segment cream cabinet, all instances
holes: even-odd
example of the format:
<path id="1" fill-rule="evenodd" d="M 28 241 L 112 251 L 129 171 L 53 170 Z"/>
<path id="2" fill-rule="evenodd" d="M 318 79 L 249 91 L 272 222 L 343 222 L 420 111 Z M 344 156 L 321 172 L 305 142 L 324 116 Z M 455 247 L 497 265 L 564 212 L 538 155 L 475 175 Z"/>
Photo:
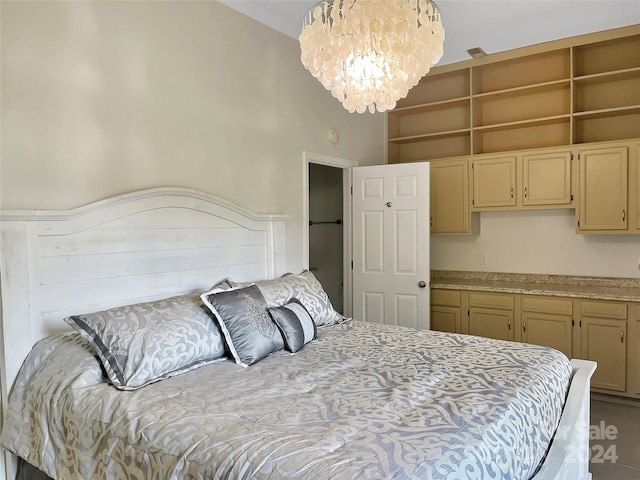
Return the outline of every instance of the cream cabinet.
<path id="1" fill-rule="evenodd" d="M 472 160 L 472 174 L 473 182 L 472 207 L 474 211 L 510 209 L 570 208 L 572 204 L 572 176 L 571 161 L 573 157 L 572 151 L 567 149 L 525 152 L 498 156 L 479 156 Z"/>
<path id="2" fill-rule="evenodd" d="M 599 364 L 592 380 L 592 387 L 598 392 L 640 398 L 640 304 L 610 301 L 601 301 L 527 294 L 487 292 L 483 291 L 440 289 L 436 287 L 431 292 L 431 325 L 433 330 L 468 334 L 503 340 L 516 341 L 552 347 L 565 354 L 569 358 L 581 358 L 595 361 Z"/>
<path id="3" fill-rule="evenodd" d="M 547 153 L 526 153 L 522 155 L 522 186 L 520 192 L 522 206 L 570 205 L 572 200 L 571 185 L 571 166 L 572 152 L 564 150 Z"/>
<path id="4" fill-rule="evenodd" d="M 439 161 L 432 161 L 430 167 L 431 225 L 431 233 L 469 233 L 471 228 L 471 215 L 469 205 L 469 166 L 467 158 Z"/>
<path id="5" fill-rule="evenodd" d="M 579 177 L 580 184 L 579 191 L 579 217 L 578 230 L 584 232 L 601 230 L 627 230 L 629 214 L 628 203 L 628 147 L 624 146 L 617 147 L 581 149 L 578 154 L 579 168 L 580 172 Z"/>
<path id="6" fill-rule="evenodd" d="M 493 207 L 513 207 L 517 205 L 516 194 L 516 169 L 517 157 L 514 155 L 477 159 L 472 162 L 473 180 L 473 197 L 472 204 L 474 208 Z"/>
<path id="7" fill-rule="evenodd" d="M 622 303 L 586 301 L 582 301 L 580 325 L 581 331 L 581 353 L 583 358 L 597 362 L 598 366 L 592 380 L 592 387 L 599 389 L 622 392 L 626 392 L 627 356 L 627 305 Z"/>
<path id="8" fill-rule="evenodd" d="M 453 290 L 431 290 L 431 329 L 434 330 L 453 333 L 459 333 L 461 330 L 461 292 Z"/>
<path id="9" fill-rule="evenodd" d="M 573 300 L 541 297 L 533 297 L 523 296 L 522 301 L 522 316 L 521 320 L 522 330 L 522 342 L 552 347 L 562 352 L 569 358 L 574 357 L 573 346 L 573 320 L 572 316 L 573 310 Z"/>
<path id="10" fill-rule="evenodd" d="M 469 294 L 469 308 L 468 312 L 469 320 L 469 334 L 502 340 L 514 341 L 514 296 L 509 294 L 479 293 L 473 292 Z"/>

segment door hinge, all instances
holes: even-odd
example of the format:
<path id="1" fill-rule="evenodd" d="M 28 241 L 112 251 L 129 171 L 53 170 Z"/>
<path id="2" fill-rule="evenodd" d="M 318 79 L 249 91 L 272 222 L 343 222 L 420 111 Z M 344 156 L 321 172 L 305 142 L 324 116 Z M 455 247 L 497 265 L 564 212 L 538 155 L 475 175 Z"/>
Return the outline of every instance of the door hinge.
<path id="1" fill-rule="evenodd" d="M 579 323 L 579 327 L 582 328 L 582 322 L 580 319 Z"/>
<path id="2" fill-rule="evenodd" d="M 353 271 L 354 267 L 354 263 L 355 262 L 351 261 L 351 268 Z"/>
<path id="3" fill-rule="evenodd" d="M 578 157 L 577 157 L 579 161 L 580 159 L 580 153 L 578 153 Z"/>
<path id="4" fill-rule="evenodd" d="M 573 201 L 574 200 L 574 196 L 572 193 L 570 196 L 570 200 Z"/>
<path id="5" fill-rule="evenodd" d="M 471 165 L 472 169 L 474 169 L 474 166 L 475 162 L 471 162 L 473 163 Z"/>
<path id="6" fill-rule="evenodd" d="M 574 160 L 574 156 L 572 152 L 570 155 L 570 160 L 573 161 Z"/>
<path id="7" fill-rule="evenodd" d="M 351 195 L 353 195 L 353 185 L 352 187 L 351 185 L 350 190 Z"/>
<path id="8" fill-rule="evenodd" d="M 468 316 L 470 316 L 470 310 L 468 310 L 467 313 Z"/>
<path id="9" fill-rule="evenodd" d="M 578 227 L 580 227 L 580 223 L 579 219 L 577 223 Z"/>
<path id="10" fill-rule="evenodd" d="M 472 201 L 472 205 L 475 206 L 475 202 L 473 198 Z"/>
<path id="11" fill-rule="evenodd" d="M 572 327 L 576 326 L 575 325 L 575 321 L 576 320 L 572 319 Z"/>

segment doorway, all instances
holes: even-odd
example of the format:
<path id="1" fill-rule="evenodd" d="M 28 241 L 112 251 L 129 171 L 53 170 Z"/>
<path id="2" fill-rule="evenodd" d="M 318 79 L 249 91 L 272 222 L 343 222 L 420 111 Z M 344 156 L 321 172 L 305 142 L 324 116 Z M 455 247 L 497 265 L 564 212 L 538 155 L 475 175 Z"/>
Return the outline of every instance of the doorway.
<path id="1" fill-rule="evenodd" d="M 304 176 L 303 223 L 303 259 L 304 267 L 312 271 L 327 293 L 335 309 L 347 317 L 351 316 L 352 275 L 351 264 L 352 259 L 351 242 L 351 168 L 357 166 L 357 162 L 342 158 L 304 152 L 303 159 Z"/>

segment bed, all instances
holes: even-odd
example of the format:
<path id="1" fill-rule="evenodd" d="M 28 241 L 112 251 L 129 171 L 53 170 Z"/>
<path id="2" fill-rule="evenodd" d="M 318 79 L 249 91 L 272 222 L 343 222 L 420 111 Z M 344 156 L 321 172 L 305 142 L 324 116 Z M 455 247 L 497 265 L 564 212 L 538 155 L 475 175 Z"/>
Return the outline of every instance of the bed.
<path id="1" fill-rule="evenodd" d="M 6 479 L 15 477 L 17 455 L 54 478 L 477 478 L 588 479 L 589 385 L 594 363 L 567 359 L 553 349 L 459 335 L 415 330 L 345 318 L 333 311 L 312 273 L 285 271 L 285 216 L 253 214 L 219 198 L 187 189 L 161 188 L 127 194 L 64 212 L 2 212 L 2 396 Z M 135 310 L 155 319 L 169 305 L 183 311 L 197 309 L 200 354 L 183 359 L 181 365 L 118 368 L 137 356 L 111 358 L 109 328 Z M 151 348 L 137 342 L 145 359 Z M 182 325 L 172 335 L 185 333 Z M 252 330 L 242 318 L 251 318 Z M 163 345 L 164 336 L 152 344 Z"/>

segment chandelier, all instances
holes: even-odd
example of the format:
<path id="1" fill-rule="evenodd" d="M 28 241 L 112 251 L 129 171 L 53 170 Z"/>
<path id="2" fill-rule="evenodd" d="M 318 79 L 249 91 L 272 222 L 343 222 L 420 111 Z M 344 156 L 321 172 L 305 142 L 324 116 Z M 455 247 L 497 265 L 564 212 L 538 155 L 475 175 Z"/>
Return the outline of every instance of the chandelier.
<path id="1" fill-rule="evenodd" d="M 444 31 L 437 6 L 431 0 L 324 0 L 312 7 L 305 16 L 302 31 L 299 37 L 302 64 L 351 113 L 377 110 L 383 112 L 394 108 L 398 100 L 405 97 L 410 89 L 438 62 L 443 53 Z"/>

